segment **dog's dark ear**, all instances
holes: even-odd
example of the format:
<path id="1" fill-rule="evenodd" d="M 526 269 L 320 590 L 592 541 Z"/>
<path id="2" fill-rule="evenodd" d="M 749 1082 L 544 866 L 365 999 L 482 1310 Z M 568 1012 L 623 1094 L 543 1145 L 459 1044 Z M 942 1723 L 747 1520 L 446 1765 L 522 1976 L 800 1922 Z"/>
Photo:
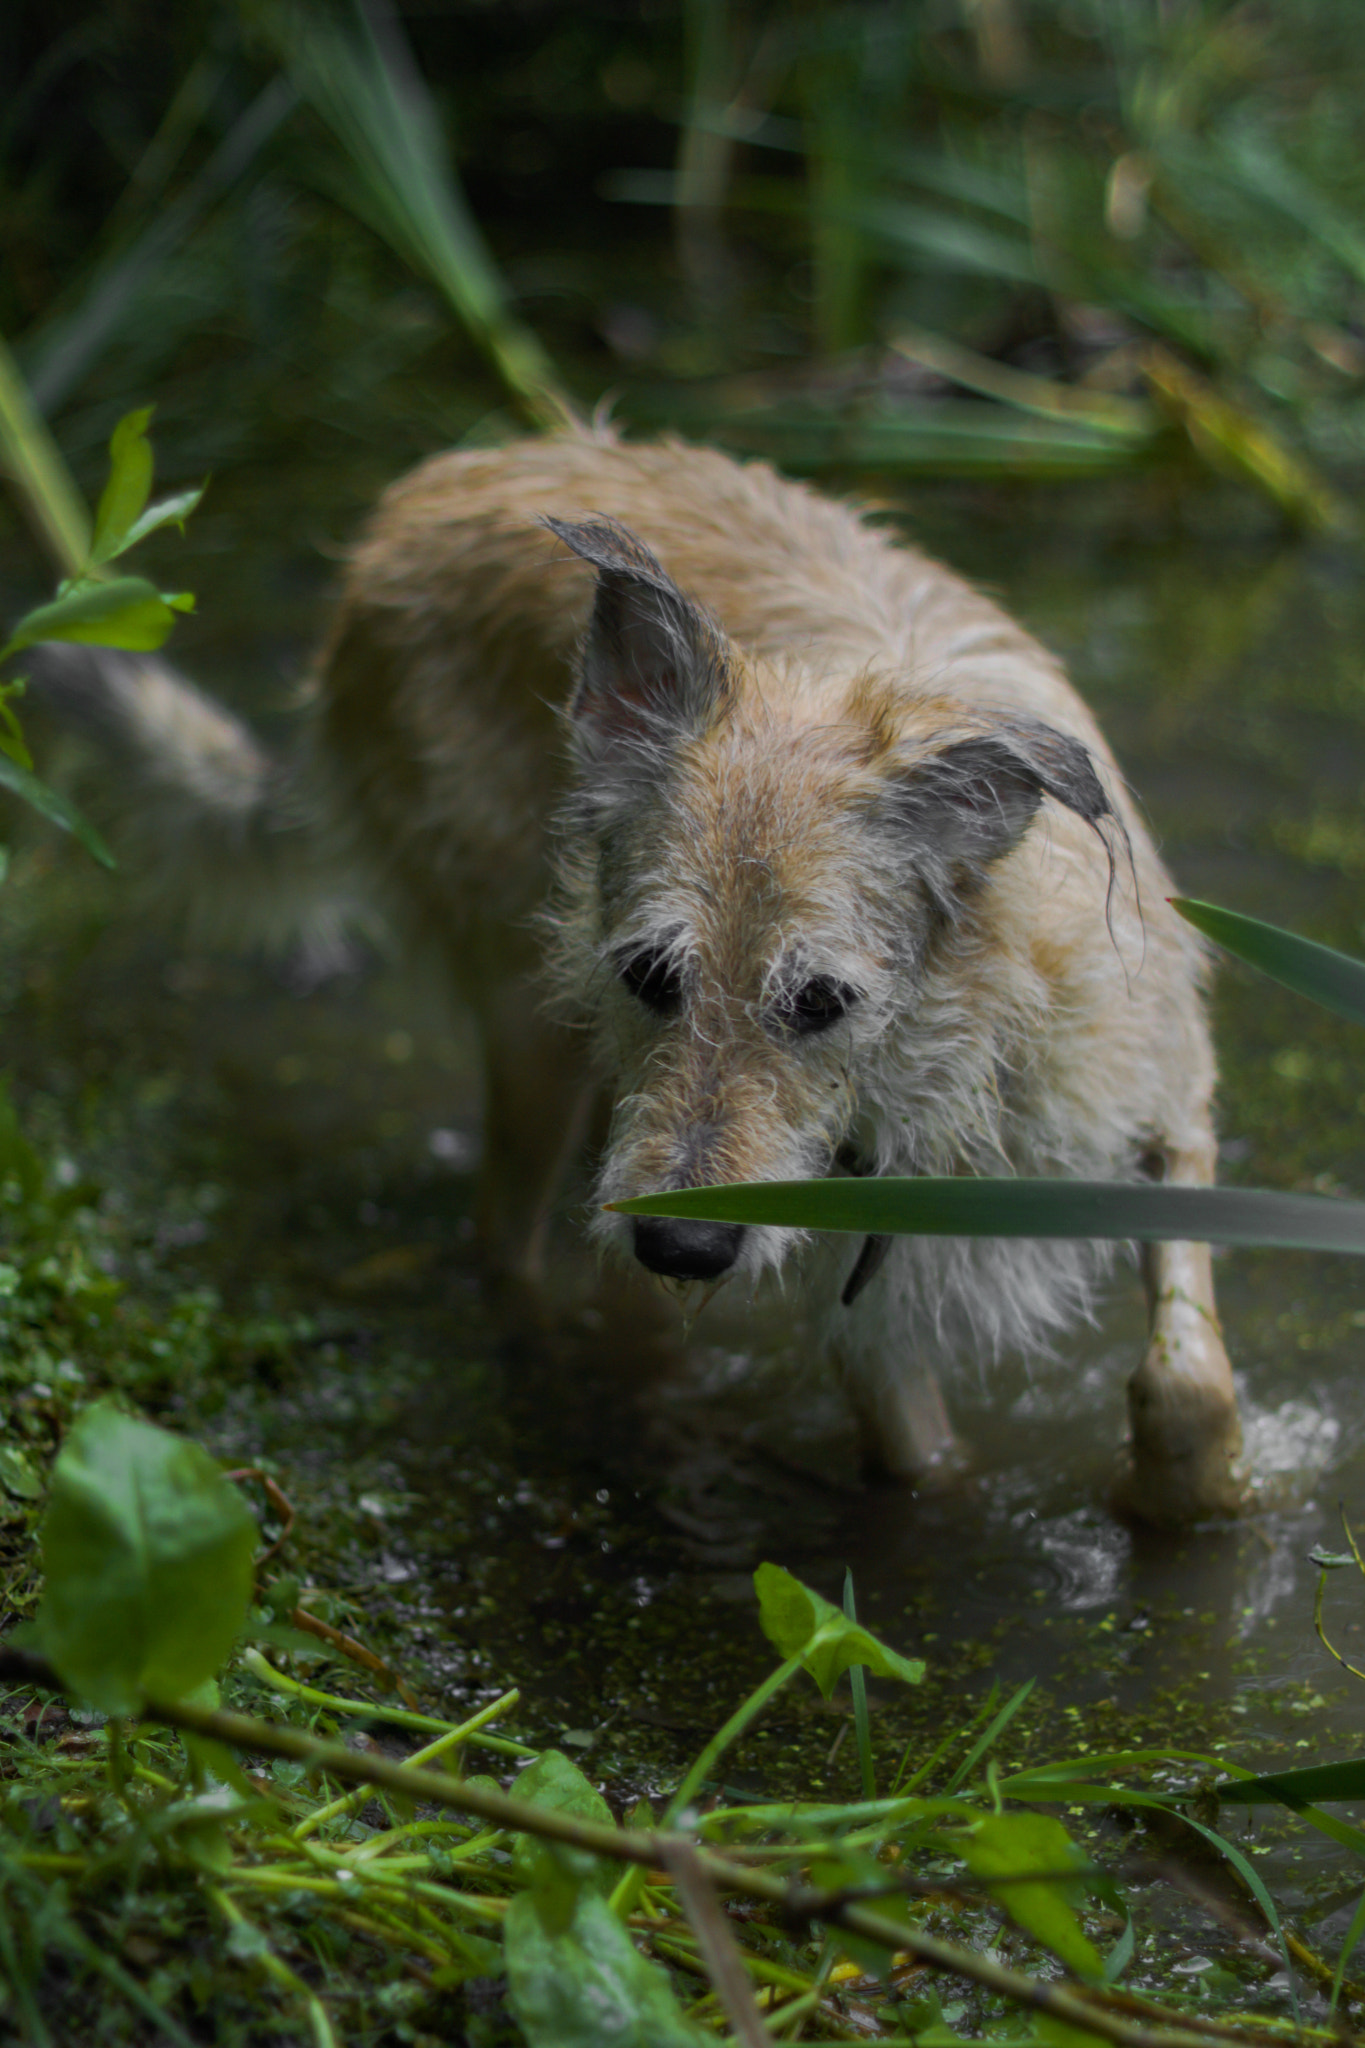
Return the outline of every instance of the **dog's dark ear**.
<path id="1" fill-rule="evenodd" d="M 888 801 L 897 828 L 913 837 L 923 870 L 952 888 L 968 886 L 1020 842 L 1046 796 L 1074 812 L 1097 832 L 1113 860 L 1112 841 L 1126 842 L 1126 833 L 1111 803 L 1089 752 L 1082 743 L 1037 721 L 1021 719 L 1004 721 L 987 731 L 948 741 L 904 769 L 896 776 Z"/>
<path id="2" fill-rule="evenodd" d="M 575 553 L 598 569 L 598 583 L 570 712 L 578 738 L 594 755 L 621 742 L 631 749 L 675 731 L 703 731 L 714 716 L 728 687 L 725 637 L 704 611 L 681 593 L 648 549 L 617 523 L 599 519 L 575 525 L 548 518 L 544 524 Z"/>

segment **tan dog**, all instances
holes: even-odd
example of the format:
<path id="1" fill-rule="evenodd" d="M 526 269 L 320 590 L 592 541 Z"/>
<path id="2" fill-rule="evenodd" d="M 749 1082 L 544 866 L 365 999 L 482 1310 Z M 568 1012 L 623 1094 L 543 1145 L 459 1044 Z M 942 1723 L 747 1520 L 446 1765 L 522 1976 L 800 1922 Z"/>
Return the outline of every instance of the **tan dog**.
<path id="1" fill-rule="evenodd" d="M 481 1220 L 488 1249 L 504 1265 L 535 1271 L 549 1212 L 592 1128 L 595 1090 L 612 1102 L 598 1199 L 711 1182 L 857 1172 L 1213 1178 L 1212 1057 L 1201 998 L 1199 946 L 1166 906 L 1169 882 L 1094 722 L 1048 654 L 990 601 L 847 509 L 756 466 L 671 442 L 637 447 L 588 429 L 430 461 L 388 491 L 358 548 L 309 699 L 310 741 L 290 768 L 271 762 L 241 725 L 153 661 L 47 649 L 40 682 L 123 757 L 131 823 L 172 854 L 174 880 L 283 930 L 308 898 L 345 902 L 361 878 L 414 941 L 439 948 L 479 1025 L 486 1078 Z M 794 1231 L 598 1216 L 597 1234 L 679 1286 L 795 1265 L 814 1289 L 873 1463 L 910 1477 L 953 1459 L 953 1442 L 932 1369 L 963 1354 L 1042 1346 L 1088 1308 L 1108 1254 L 1090 1243 L 920 1240 L 846 1247 L 842 1271 L 802 1251 Z M 1127 1504 L 1159 1520 L 1232 1510 L 1241 1496 L 1240 1431 L 1204 1246 L 1166 1245 L 1148 1257 L 1151 1345 L 1131 1382 Z"/>

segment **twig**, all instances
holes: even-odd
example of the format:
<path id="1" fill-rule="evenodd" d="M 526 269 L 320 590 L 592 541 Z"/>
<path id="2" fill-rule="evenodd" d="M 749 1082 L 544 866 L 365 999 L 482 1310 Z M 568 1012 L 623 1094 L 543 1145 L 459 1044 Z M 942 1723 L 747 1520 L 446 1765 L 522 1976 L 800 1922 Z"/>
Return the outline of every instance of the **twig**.
<path id="1" fill-rule="evenodd" d="M 931 1968 L 966 1979 L 1026 2010 L 1042 2013 L 1125 2048 L 1207 2048 L 1211 2038 L 1227 2038 L 1221 2030 L 1205 2030 L 1194 2016 L 1180 2015 L 1182 2025 L 1142 2025 L 1107 2006 L 1105 1991 L 1066 1980 L 1037 1980 L 969 1950 L 820 1890 L 694 1847 L 686 1836 L 657 1830 L 620 1829 L 590 1822 L 440 1773 L 414 1769 L 375 1755 L 360 1755 L 338 1744 L 234 1712 L 149 1701 L 142 1717 L 242 1750 L 300 1761 L 311 1770 L 357 1784 L 373 1784 L 414 1802 L 424 1801 L 475 1815 L 500 1828 L 537 1835 L 600 1856 L 658 1870 L 678 1844 L 693 1852 L 698 1867 L 717 1888 L 765 1901 L 794 1922 L 832 1924 L 894 1953 L 901 1950 Z M 0 1678 L 56 1691 L 64 1689 L 53 1666 L 32 1653 L 4 1646 L 0 1651 Z M 1240 2037 L 1252 2043 L 1359 2039 L 1305 2028 L 1293 2030 L 1248 2019 Z"/>
<path id="2" fill-rule="evenodd" d="M 239 1484 L 248 1480 L 258 1481 L 281 1524 L 280 1535 L 255 1557 L 256 1574 L 283 1546 L 292 1532 L 296 1518 L 296 1512 L 292 1502 L 271 1475 L 257 1465 L 232 1469 L 224 1474 L 227 1479 Z"/>
<path id="3" fill-rule="evenodd" d="M 694 1848 L 678 1839 L 663 1847 L 662 1864 L 671 1874 L 688 1920 L 697 1939 L 710 1981 L 739 2042 L 746 2048 L 769 2048 L 769 2038 L 754 1998 L 751 1982 L 732 1932 Z"/>

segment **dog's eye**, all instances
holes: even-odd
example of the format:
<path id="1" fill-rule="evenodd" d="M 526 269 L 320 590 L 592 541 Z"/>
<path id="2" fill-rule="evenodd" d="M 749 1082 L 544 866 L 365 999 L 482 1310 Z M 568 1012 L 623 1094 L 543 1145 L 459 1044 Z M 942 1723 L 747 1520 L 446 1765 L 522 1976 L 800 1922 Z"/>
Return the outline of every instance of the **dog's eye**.
<path id="1" fill-rule="evenodd" d="M 654 1013 L 661 1016 L 675 1015 L 681 1006 L 682 992 L 680 972 L 675 961 L 665 952 L 643 951 L 624 960 L 618 968 L 620 979 L 632 995 Z"/>
<path id="2" fill-rule="evenodd" d="M 785 992 L 778 1002 L 778 1015 L 783 1024 L 798 1035 L 814 1035 L 827 1029 L 842 1019 L 858 998 L 856 991 L 830 976 L 818 976 Z"/>

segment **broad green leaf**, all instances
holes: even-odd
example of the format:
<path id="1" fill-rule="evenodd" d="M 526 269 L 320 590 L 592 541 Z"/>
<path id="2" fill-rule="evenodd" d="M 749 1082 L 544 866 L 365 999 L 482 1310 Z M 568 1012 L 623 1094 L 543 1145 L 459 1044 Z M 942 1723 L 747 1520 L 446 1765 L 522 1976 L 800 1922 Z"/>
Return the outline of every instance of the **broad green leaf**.
<path id="1" fill-rule="evenodd" d="M 558 1750 L 550 1750 L 543 1753 L 518 1776 L 511 1787 L 512 1795 L 534 1805 L 611 1828 L 615 1818 L 606 1800 L 574 1762 Z M 513 1869 L 522 1882 L 551 1881 L 544 1862 L 548 1855 L 571 1881 L 592 1883 L 598 1890 L 610 1890 L 620 1873 L 601 1858 L 549 1844 L 533 1835 L 517 1836 L 513 1853 Z"/>
<path id="2" fill-rule="evenodd" d="M 1282 985 L 1355 1023 L 1365 1024 L 1365 962 L 1262 921 L 1195 900 L 1171 899 L 1172 905 L 1183 918 L 1230 953 Z"/>
<path id="3" fill-rule="evenodd" d="M 121 577 L 103 581 L 79 580 L 65 589 L 54 601 L 25 615 L 0 656 L 3 660 L 23 648 L 45 640 L 65 640 L 146 652 L 162 646 L 174 623 L 173 611 L 187 609 L 186 594 L 164 595 L 143 577 Z"/>
<path id="4" fill-rule="evenodd" d="M 46 1588 L 36 1625 L 37 1644 L 57 1669 L 64 1685 L 108 1714 L 135 1712 L 149 1699 L 179 1700 L 216 1673 L 245 1623 L 251 1594 L 256 1526 L 236 1490 L 202 1449 L 101 1402 L 86 1410 L 70 1432 L 56 1462 L 42 1535 Z"/>
<path id="5" fill-rule="evenodd" d="M 42 1477 L 22 1450 L 10 1445 L 0 1445 L 0 1486 L 13 1497 L 22 1500 L 35 1500 L 41 1498 L 44 1489 Z"/>
<path id="6" fill-rule="evenodd" d="M 909 1684 L 918 1684 L 924 1678 L 924 1663 L 901 1656 L 779 1566 L 765 1562 L 754 1573 L 762 1629 L 784 1659 L 798 1658 L 828 1700 L 841 1673 L 858 1663 L 875 1676 L 900 1679 Z"/>
<path id="7" fill-rule="evenodd" d="M 69 800 L 7 754 L 0 752 L 0 786 L 9 788 L 51 821 L 74 835 L 98 861 L 111 869 L 116 865 L 113 855 L 101 836 Z"/>
<path id="8" fill-rule="evenodd" d="M 1040 1179 L 903 1178 L 883 1177 L 735 1184 L 645 1196 L 608 1205 L 623 1212 L 872 1234 L 1162 1240 L 1185 1239 L 1258 1248 L 1286 1248 L 1365 1254 L 1365 1203 L 1321 1196 L 1261 1190 Z"/>
<path id="9" fill-rule="evenodd" d="M 152 451 L 145 432 L 154 408 L 148 407 L 125 415 L 116 426 L 110 442 L 110 473 L 97 509 L 89 566 L 97 567 L 123 551 L 129 543 L 129 531 L 142 515 L 150 494 L 153 471 Z"/>
<path id="10" fill-rule="evenodd" d="M 717 2037 L 685 2020 L 663 1967 L 642 1957 L 605 1900 L 590 1890 L 580 1894 L 572 1921 L 563 1931 L 549 1931 L 543 1921 L 533 1894 L 522 1892 L 510 1900 L 503 1924 L 508 1977 L 508 2002 L 530 2048 L 700 2048 Z"/>
<path id="11" fill-rule="evenodd" d="M 1086 1869 L 1088 1862 L 1057 1819 L 1034 1812 L 986 1814 L 967 1830 L 953 1829 L 950 1840 L 974 1876 L 989 1883 L 992 1897 L 1016 1924 L 1043 1944 L 1075 1975 L 1098 1980 L 1104 1975 L 1103 1959 L 1079 1925 L 1073 1903 L 1078 1881 L 1063 1874 Z"/>
<path id="12" fill-rule="evenodd" d="M 1277 1801 L 1295 1809 L 1325 1800 L 1365 1800 L 1365 1758 L 1226 1781 L 1215 1786 L 1217 1797 L 1225 1803 L 1250 1804 Z"/>

